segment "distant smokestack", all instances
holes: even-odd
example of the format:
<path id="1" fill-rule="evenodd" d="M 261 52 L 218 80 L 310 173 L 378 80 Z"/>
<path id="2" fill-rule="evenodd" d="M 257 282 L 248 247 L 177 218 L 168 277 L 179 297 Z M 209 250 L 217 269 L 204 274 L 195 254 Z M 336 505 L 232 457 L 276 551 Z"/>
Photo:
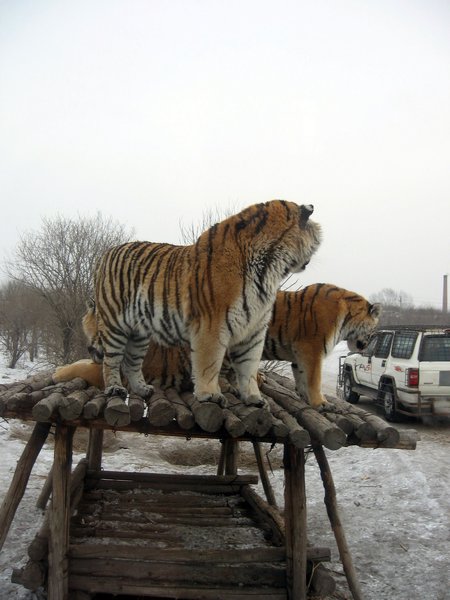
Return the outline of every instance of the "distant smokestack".
<path id="1" fill-rule="evenodd" d="M 442 307 L 442 311 L 445 315 L 446 314 L 448 309 L 448 299 L 447 292 L 448 294 L 447 287 L 447 279 L 448 277 L 446 273 L 443 277 L 443 294 Z"/>

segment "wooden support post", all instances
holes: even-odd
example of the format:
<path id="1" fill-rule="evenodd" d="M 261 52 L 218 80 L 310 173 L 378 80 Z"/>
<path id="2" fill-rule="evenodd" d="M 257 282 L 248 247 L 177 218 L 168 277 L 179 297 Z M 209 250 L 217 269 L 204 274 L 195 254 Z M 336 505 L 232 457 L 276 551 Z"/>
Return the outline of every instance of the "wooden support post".
<path id="1" fill-rule="evenodd" d="M 339 515 L 336 498 L 336 492 L 332 476 L 331 470 L 322 445 L 317 442 L 313 442 L 313 449 L 317 462 L 319 466 L 325 492 L 324 499 L 328 515 L 336 541 L 340 557 L 346 576 L 348 584 L 354 600 L 362 600 L 363 598 L 356 572 L 354 568 L 350 552 L 343 527 Z"/>
<path id="2" fill-rule="evenodd" d="M 219 460 L 217 468 L 217 475 L 220 476 L 224 475 L 225 465 L 225 441 L 221 441 L 221 448 Z"/>
<path id="3" fill-rule="evenodd" d="M 40 494 L 36 503 L 36 507 L 42 510 L 45 510 L 49 497 L 50 497 L 53 483 L 53 465 L 50 470 Z"/>
<path id="4" fill-rule="evenodd" d="M 103 429 L 90 429 L 87 453 L 88 465 L 88 469 L 91 470 L 100 471 L 102 463 L 102 454 L 104 431 Z"/>
<path id="5" fill-rule="evenodd" d="M 50 521 L 48 590 L 48 600 L 68 600 L 68 559 L 70 508 L 70 480 L 72 457 L 72 443 L 74 428 L 61 425 L 57 425 L 55 439 L 52 498 L 49 517 Z"/>
<path id="6" fill-rule="evenodd" d="M 289 600 L 307 600 L 307 584 L 306 580 L 307 566 L 307 542 L 306 519 L 305 464 L 304 450 L 291 444 L 284 445 L 285 497 L 285 520 L 286 542 L 287 578 L 288 596 Z"/>
<path id="7" fill-rule="evenodd" d="M 232 439 L 228 439 L 224 441 L 225 455 L 225 475 L 233 475 L 237 474 L 237 462 L 238 458 L 239 450 L 238 442 Z"/>
<path id="8" fill-rule="evenodd" d="M 267 474 L 267 470 L 264 464 L 264 460 L 260 443 L 258 442 L 252 442 L 253 447 L 258 466 L 258 468 L 261 480 L 268 504 L 274 507 L 277 507 L 274 492 Z"/>
<path id="9" fill-rule="evenodd" d="M 15 514 L 26 488 L 31 471 L 43 445 L 47 438 L 51 425 L 50 423 L 36 423 L 32 433 L 17 464 L 12 481 L 1 506 L 0 511 L 0 550 L 2 548 Z"/>

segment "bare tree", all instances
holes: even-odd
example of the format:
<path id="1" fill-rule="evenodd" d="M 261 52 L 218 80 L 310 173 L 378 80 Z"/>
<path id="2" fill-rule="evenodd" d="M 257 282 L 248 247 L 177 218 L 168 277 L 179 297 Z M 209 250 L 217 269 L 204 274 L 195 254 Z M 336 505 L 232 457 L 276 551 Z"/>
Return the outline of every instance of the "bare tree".
<path id="1" fill-rule="evenodd" d="M 59 216 L 53 219 L 43 219 L 41 230 L 23 235 L 17 247 L 14 259 L 6 262 L 6 272 L 12 280 L 19 282 L 38 293 L 44 300 L 49 310 L 47 328 L 56 332 L 58 339 L 57 347 L 53 344 L 49 344 L 48 349 L 54 355 L 53 360 L 67 362 L 82 355 L 85 344 L 81 329 L 81 318 L 85 311 L 86 301 L 91 291 L 94 270 L 97 259 L 107 248 L 130 239 L 132 232 L 127 232 L 123 226 L 103 217 L 99 212 L 94 218 L 79 218 L 75 220 Z"/>
<path id="2" fill-rule="evenodd" d="M 19 282 L 9 282 L 0 287 L 0 346 L 5 353 L 8 359 L 8 368 L 14 368 L 22 356 L 30 349 L 35 331 L 37 331 L 39 315 L 34 309 L 36 306 L 36 298 L 34 293 Z"/>

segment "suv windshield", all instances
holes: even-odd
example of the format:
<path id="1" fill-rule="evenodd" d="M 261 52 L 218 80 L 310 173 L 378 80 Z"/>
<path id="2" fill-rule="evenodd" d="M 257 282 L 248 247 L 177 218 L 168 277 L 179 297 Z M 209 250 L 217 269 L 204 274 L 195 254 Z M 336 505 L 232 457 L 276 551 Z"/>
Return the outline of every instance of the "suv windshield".
<path id="1" fill-rule="evenodd" d="M 439 336 L 424 336 L 422 343 L 420 355 L 420 360 L 425 361 L 450 361 L 450 336 L 443 335 Z"/>

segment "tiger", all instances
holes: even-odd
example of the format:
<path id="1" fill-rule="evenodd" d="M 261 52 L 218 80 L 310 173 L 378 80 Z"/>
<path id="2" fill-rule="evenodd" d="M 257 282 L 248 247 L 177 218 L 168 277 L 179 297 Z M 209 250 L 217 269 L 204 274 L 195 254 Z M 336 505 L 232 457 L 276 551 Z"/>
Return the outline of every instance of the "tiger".
<path id="1" fill-rule="evenodd" d="M 95 315 L 97 335 L 89 349 L 93 360 L 103 360 L 103 374 L 106 395 L 119 395 L 126 397 L 127 391 L 121 381 L 121 369 L 132 392 L 144 397 L 150 396 L 154 388 L 145 381 L 142 364 L 151 339 L 165 346 L 187 345 L 190 351 L 194 394 L 199 401 L 212 400 L 225 406 L 226 400 L 219 387 L 219 375 L 225 354 L 229 354 L 236 376 L 238 393 L 245 404 L 264 405 L 257 383 L 257 374 L 267 328 L 278 287 L 286 274 L 303 271 L 321 243 L 321 226 L 309 218 L 314 209 L 312 205 L 300 205 L 284 200 L 273 200 L 253 205 L 209 228 L 192 245 L 178 246 L 165 243 L 129 242 L 109 249 L 100 259 L 94 278 Z"/>
<path id="2" fill-rule="evenodd" d="M 328 404 L 321 391 L 322 361 L 340 341 L 346 341 L 350 351 L 363 351 L 372 333 L 377 326 L 381 312 L 381 304 L 370 304 L 363 296 L 331 284 L 312 284 L 296 292 L 278 291 L 266 335 L 262 357 L 265 360 L 286 360 L 291 362 L 297 390 L 310 405 L 318 409 Z M 181 391 L 192 389 L 189 347 L 164 347 L 152 342 L 143 363 L 143 371 L 145 380 L 166 387 L 172 386 Z M 76 363 L 58 369 L 54 377 L 55 381 L 66 381 L 78 376 L 84 378 L 92 385 L 104 387 L 101 366 L 91 361 L 86 361 L 80 366 Z M 83 320 L 84 330 L 89 340 L 96 336 L 96 322 L 92 307 Z M 224 360 L 225 371 L 229 369 L 228 360 Z"/>
<path id="3" fill-rule="evenodd" d="M 329 404 L 322 393 L 321 388 L 322 364 L 324 359 L 340 341 L 346 341 L 350 351 L 362 351 L 367 346 L 371 335 L 378 325 L 382 305 L 378 303 L 373 304 L 357 293 L 326 283 L 315 283 L 297 291 L 278 291 L 271 318 L 265 339 L 262 359 L 290 361 L 297 391 L 314 408 L 323 408 Z"/>

